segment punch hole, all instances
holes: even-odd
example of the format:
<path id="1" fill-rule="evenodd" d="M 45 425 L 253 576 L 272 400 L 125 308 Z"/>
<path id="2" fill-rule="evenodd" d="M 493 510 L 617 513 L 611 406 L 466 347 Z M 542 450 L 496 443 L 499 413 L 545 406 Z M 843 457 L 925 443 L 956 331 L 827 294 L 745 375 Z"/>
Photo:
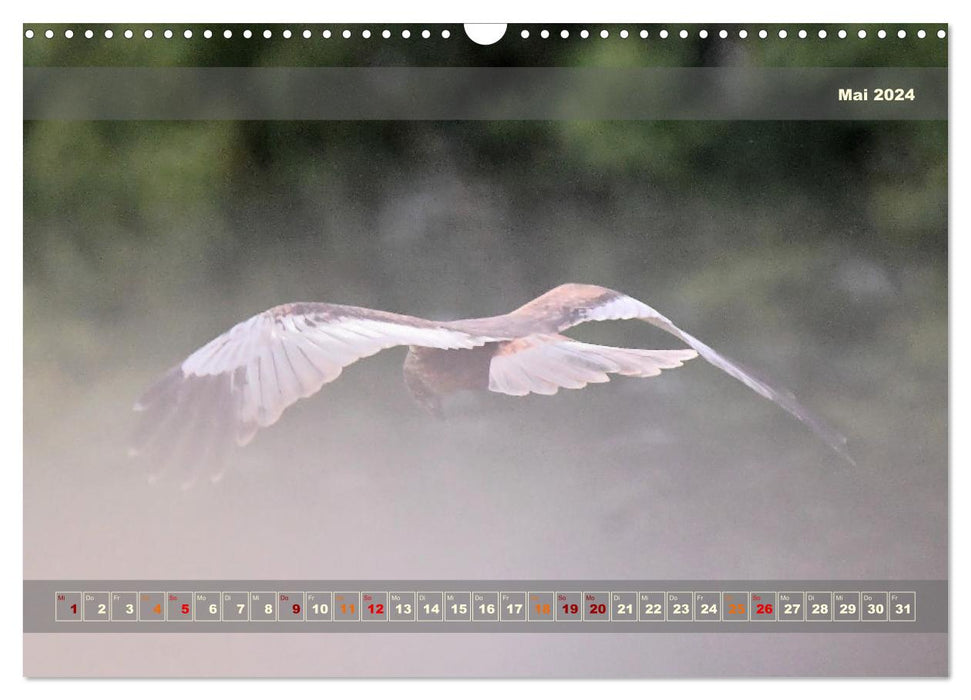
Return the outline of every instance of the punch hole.
<path id="1" fill-rule="evenodd" d="M 464 27 L 467 36 L 474 42 L 481 45 L 491 45 L 496 43 L 505 35 L 507 24 L 465 24 Z"/>

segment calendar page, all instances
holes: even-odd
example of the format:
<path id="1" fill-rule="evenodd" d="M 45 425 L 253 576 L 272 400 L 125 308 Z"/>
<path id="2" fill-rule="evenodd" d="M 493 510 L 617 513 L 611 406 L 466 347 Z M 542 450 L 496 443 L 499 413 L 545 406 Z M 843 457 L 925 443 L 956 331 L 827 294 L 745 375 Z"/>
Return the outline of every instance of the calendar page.
<path id="1" fill-rule="evenodd" d="M 948 28 L 946 24 L 333 25 L 293 24 L 24 24 L 24 672 L 31 677 L 494 677 L 592 678 L 811 676 L 939 676 L 948 675 Z"/>

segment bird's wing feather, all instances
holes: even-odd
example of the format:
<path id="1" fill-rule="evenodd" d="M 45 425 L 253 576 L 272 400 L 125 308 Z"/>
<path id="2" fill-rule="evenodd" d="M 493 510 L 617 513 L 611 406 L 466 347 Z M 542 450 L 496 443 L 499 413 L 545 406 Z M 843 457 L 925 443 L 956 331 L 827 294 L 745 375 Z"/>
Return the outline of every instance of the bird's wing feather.
<path id="1" fill-rule="evenodd" d="M 708 362 L 741 382 L 760 395 L 772 401 L 803 423 L 849 463 L 854 463 L 846 447 L 846 438 L 801 404 L 790 391 L 772 386 L 749 369 L 719 353 L 702 341 L 679 328 L 672 321 L 650 306 L 621 292 L 593 285 L 565 284 L 551 290 L 511 313 L 511 317 L 521 319 L 534 318 L 538 328 L 542 326 L 548 332 L 558 332 L 588 321 L 636 319 L 644 321 L 662 329 L 683 341 Z"/>
<path id="2" fill-rule="evenodd" d="M 518 396 L 534 393 L 552 395 L 560 388 L 579 389 L 590 383 L 606 383 L 611 373 L 637 377 L 651 377 L 660 374 L 661 370 L 680 367 L 683 362 L 698 356 L 694 350 L 646 350 L 610 347 L 579 342 L 561 335 L 538 334 L 499 344 L 499 348 L 491 360 L 489 374 L 489 389 L 495 392 Z"/>
<path id="3" fill-rule="evenodd" d="M 310 303 L 297 303 L 276 307 L 245 320 L 192 353 L 145 392 L 133 407 L 143 415 L 132 451 L 137 452 L 149 445 L 163 447 L 191 432 L 198 420 L 208 422 L 229 432 L 223 438 L 245 446 L 259 429 L 275 423 L 288 406 L 319 391 L 323 385 L 338 378 L 344 367 L 387 348 L 403 344 L 444 349 L 473 348 L 494 339 L 475 335 L 439 322 L 357 307 Z M 200 415 L 200 406 L 213 407 L 228 415 Z"/>

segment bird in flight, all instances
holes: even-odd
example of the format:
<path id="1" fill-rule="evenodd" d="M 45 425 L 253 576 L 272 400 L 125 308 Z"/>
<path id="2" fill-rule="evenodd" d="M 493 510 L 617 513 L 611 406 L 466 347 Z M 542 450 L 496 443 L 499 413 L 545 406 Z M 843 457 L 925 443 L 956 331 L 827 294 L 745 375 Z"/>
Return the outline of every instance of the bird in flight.
<path id="1" fill-rule="evenodd" d="M 796 417 L 850 464 L 845 438 L 805 408 L 789 392 L 775 388 L 685 331 L 650 306 L 622 293 L 596 285 L 562 284 L 505 315 L 444 322 L 359 307 L 304 301 L 277 306 L 241 322 L 196 351 L 162 377 L 141 396 L 133 407 L 140 417 L 131 454 L 175 455 L 180 445 L 194 461 L 209 468 L 214 481 L 222 476 L 222 458 L 229 445 L 246 446 L 259 430 L 277 422 L 287 407 L 320 391 L 323 386 L 337 379 L 347 365 L 393 346 L 409 345 L 403 368 L 405 384 L 416 401 L 434 415 L 441 415 L 441 398 L 460 390 L 486 390 L 514 396 L 556 393 L 559 388 L 580 389 L 591 383 L 607 382 L 610 374 L 649 378 L 699 356 Z M 580 342 L 561 333 L 586 321 L 637 319 L 663 329 L 687 344 L 687 349 L 655 350 L 611 347 Z"/>

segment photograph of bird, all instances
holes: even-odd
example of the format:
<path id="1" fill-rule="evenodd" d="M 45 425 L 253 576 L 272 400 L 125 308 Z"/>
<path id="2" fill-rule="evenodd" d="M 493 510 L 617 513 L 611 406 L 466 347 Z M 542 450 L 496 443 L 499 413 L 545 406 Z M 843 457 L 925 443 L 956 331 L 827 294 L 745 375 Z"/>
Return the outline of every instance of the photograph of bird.
<path id="1" fill-rule="evenodd" d="M 560 285 L 505 315 L 450 321 L 437 321 L 360 307 L 302 301 L 278 306 L 246 319 L 191 354 L 146 391 L 133 406 L 140 419 L 131 453 L 172 452 L 178 440 L 188 440 L 200 461 L 211 460 L 228 444 L 247 445 L 259 430 L 277 422 L 286 408 L 338 378 L 346 366 L 392 346 L 410 346 L 403 367 L 405 384 L 416 401 L 431 414 L 442 416 L 441 401 L 447 395 L 464 390 L 481 390 L 516 396 L 556 393 L 560 388 L 577 389 L 609 381 L 609 374 L 650 378 L 699 356 L 796 417 L 845 460 L 852 463 L 844 437 L 799 403 L 792 393 L 772 386 L 686 332 L 650 306 L 620 292 L 600 286 L 574 283 Z M 585 321 L 641 320 L 672 334 L 687 345 L 688 349 L 658 350 L 612 347 L 576 341 L 560 333 Z"/>

